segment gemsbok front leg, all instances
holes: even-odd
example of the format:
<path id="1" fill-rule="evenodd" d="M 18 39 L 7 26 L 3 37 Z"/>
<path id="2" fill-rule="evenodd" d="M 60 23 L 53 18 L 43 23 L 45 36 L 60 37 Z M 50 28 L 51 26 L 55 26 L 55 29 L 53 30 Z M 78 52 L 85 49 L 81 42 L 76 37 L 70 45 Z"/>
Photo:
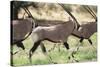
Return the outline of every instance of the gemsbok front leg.
<path id="1" fill-rule="evenodd" d="M 92 46 L 92 42 L 91 39 L 88 39 L 89 42 Z"/>
<path id="2" fill-rule="evenodd" d="M 63 45 L 67 48 L 65 49 L 69 49 L 69 44 L 66 42 L 63 43 Z"/>
<path id="3" fill-rule="evenodd" d="M 18 42 L 17 41 L 16 46 L 22 48 L 24 51 L 25 49 L 25 48 L 22 42 Z M 17 51 L 13 53 L 11 52 L 12 55 L 18 54 L 17 53 L 21 50 Z"/>
<path id="4" fill-rule="evenodd" d="M 57 63 L 53 62 L 51 56 L 49 56 L 43 43 L 41 41 L 41 45 L 40 45 L 43 53 L 48 57 L 50 58 L 48 60 L 52 63 L 56 64 Z"/>
<path id="5" fill-rule="evenodd" d="M 29 54 L 29 60 L 31 64 L 32 62 L 32 55 L 40 44 L 41 42 L 41 40 L 40 40 L 36 42 L 35 42 L 32 48 L 30 49 Z"/>
<path id="6" fill-rule="evenodd" d="M 25 48 L 22 42 L 18 42 L 16 43 L 18 47 L 21 47 L 24 51 L 25 49 Z"/>

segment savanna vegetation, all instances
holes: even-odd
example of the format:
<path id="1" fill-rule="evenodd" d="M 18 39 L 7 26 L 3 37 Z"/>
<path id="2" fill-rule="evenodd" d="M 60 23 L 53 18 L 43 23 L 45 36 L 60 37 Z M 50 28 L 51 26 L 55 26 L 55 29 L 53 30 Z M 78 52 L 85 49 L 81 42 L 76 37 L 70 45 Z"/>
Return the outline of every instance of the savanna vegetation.
<path id="1" fill-rule="evenodd" d="M 60 64 L 66 63 L 70 63 L 74 62 L 72 63 L 76 62 L 71 59 L 69 61 L 68 57 L 72 51 L 76 49 L 78 44 L 80 44 L 80 48 L 79 49 L 75 55 L 75 59 L 76 59 L 80 62 L 86 62 L 93 61 L 97 61 L 97 33 L 96 33 L 91 36 L 91 39 L 93 43 L 92 46 L 86 39 L 81 43 L 79 43 L 79 38 L 75 37 L 71 35 L 68 39 L 68 41 L 67 41 L 70 47 L 69 51 L 68 49 L 67 51 L 66 49 L 62 44 L 61 42 L 60 45 L 60 52 L 59 49 L 58 43 L 54 43 L 47 41 L 45 41 L 43 42 L 46 48 L 48 55 L 53 59 L 51 60 L 57 63 L 57 64 L 61 63 Z M 30 11 L 33 17 L 39 20 L 43 19 L 46 20 L 57 20 L 64 21 L 68 20 L 69 15 L 64 10 L 61 6 L 56 3 L 57 4 L 53 3 L 40 3 L 36 2 L 38 3 L 31 2 L 33 3 L 29 2 L 15 2 L 15 6 L 17 7 L 13 8 L 14 11 L 16 11 L 12 17 L 12 19 L 27 18 L 28 14 L 23 10 L 23 7 L 27 7 Z M 29 51 L 33 45 L 34 42 L 31 40 L 31 36 L 29 37 L 25 40 L 23 41 L 25 48 L 25 50 L 23 50 L 20 48 L 18 48 L 15 44 L 13 47 L 13 53 L 17 51 L 20 51 L 17 54 L 13 55 L 13 62 L 15 66 L 24 65 L 31 65 L 29 61 L 29 55 L 28 57 Z M 75 17 L 78 20 L 79 24 L 83 24 L 87 22 L 87 21 L 91 22 L 89 21 L 95 21 L 91 15 L 81 6 L 83 5 L 69 4 L 65 4 L 65 5 Z M 34 53 L 32 57 L 32 66 L 33 64 L 36 65 L 40 65 L 49 64 L 53 64 L 47 59 L 49 59 L 48 56 L 44 55 L 43 52 L 42 52 L 40 47 L 38 47 L 38 48 Z M 95 6 L 91 6 L 90 4 L 91 9 L 93 9 L 96 14 L 97 12 L 97 7 Z M 50 51 L 49 53 L 49 50 L 55 45 L 56 45 L 55 49 Z M 18 7 L 17 8 L 17 9 L 14 8 Z"/>

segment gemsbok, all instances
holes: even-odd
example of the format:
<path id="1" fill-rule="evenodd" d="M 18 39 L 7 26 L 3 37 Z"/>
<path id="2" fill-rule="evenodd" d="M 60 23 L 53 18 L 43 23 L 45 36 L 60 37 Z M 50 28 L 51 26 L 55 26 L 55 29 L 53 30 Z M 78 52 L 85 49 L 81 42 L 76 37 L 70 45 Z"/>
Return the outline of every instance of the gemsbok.
<path id="1" fill-rule="evenodd" d="M 70 35 L 73 35 L 77 37 L 80 38 L 80 43 L 82 43 L 84 39 L 88 39 L 89 43 L 92 45 L 92 42 L 90 38 L 94 33 L 97 32 L 97 18 L 96 15 L 94 15 L 94 13 L 91 11 L 92 15 L 94 15 L 93 17 L 96 20 L 94 22 L 87 22 L 86 24 L 82 24 L 82 25 L 81 24 L 78 30 L 76 29 L 73 30 L 72 33 L 70 33 Z M 72 57 L 74 57 L 73 54 L 76 50 L 72 52 Z M 78 50 L 79 46 L 77 46 L 77 50 Z M 44 22 L 48 22 L 48 21 L 45 20 Z M 41 22 L 43 22 L 42 20 Z M 51 21 L 54 22 L 54 21 Z M 50 25 L 50 24 L 47 24 Z M 54 45 L 54 46 L 56 46 Z M 50 22 L 50 21 L 49 22 Z M 42 25 L 42 24 L 41 25 Z M 52 25 L 52 24 L 51 25 Z M 55 24 L 54 24 L 55 25 Z M 71 27 L 70 28 L 71 28 Z M 76 61 L 77 61 L 77 60 Z"/>
<path id="2" fill-rule="evenodd" d="M 73 33 L 72 31 L 72 35 L 73 35 L 80 38 L 80 42 L 81 42 L 85 39 L 88 39 L 89 43 L 92 44 L 92 42 L 90 38 L 96 31 L 97 33 L 97 23 L 95 22 L 87 22 L 87 24 L 84 24 L 80 25 L 80 26 L 79 30 L 74 29 Z"/>
<path id="3" fill-rule="evenodd" d="M 95 20 L 96 21 L 88 22 L 85 24 L 80 25 L 79 30 L 75 29 L 74 30 L 71 35 L 73 35 L 79 38 L 80 38 L 80 42 L 82 43 L 84 39 L 88 39 L 89 42 L 92 46 L 92 42 L 90 38 L 96 31 L 97 33 L 97 18 L 93 10 L 89 8 L 91 7 L 88 6 L 83 6 L 90 14 Z M 66 8 L 65 7 L 65 9 L 66 9 Z"/>
<path id="4" fill-rule="evenodd" d="M 80 38 L 80 43 L 82 43 L 84 39 L 87 39 L 92 46 L 92 42 L 90 38 L 93 34 L 97 32 L 97 17 L 93 10 L 88 6 L 87 7 L 83 6 L 91 15 L 95 20 L 96 21 L 88 22 L 85 24 L 80 25 L 80 26 L 79 30 L 75 29 L 74 30 L 72 33 L 72 35 L 76 36 L 76 37 Z M 77 48 L 72 52 L 70 58 L 72 56 L 74 60 L 74 54 L 79 50 L 80 44 L 78 44 Z"/>
<path id="5" fill-rule="evenodd" d="M 80 25 L 80 29 L 78 30 L 75 29 L 72 34 L 73 35 L 77 37 L 81 38 L 80 41 L 81 43 L 84 39 L 88 39 L 89 43 L 92 44 L 92 42 L 90 38 L 96 31 L 97 33 L 97 17 L 93 10 L 88 6 L 83 6 L 90 14 L 95 20 L 96 21 L 88 22 L 85 24 Z"/>
<path id="6" fill-rule="evenodd" d="M 33 26 L 34 21 L 30 18 L 26 18 L 28 19 L 24 19 L 12 20 L 11 23 L 11 45 L 15 45 L 23 49 L 24 51 L 25 48 L 22 42 L 23 41 L 27 38 L 28 38 L 28 37 L 31 33 L 33 29 L 34 25 Z"/>
<path id="7" fill-rule="evenodd" d="M 30 49 L 29 54 L 29 59 L 31 63 L 33 61 L 31 59 L 32 55 L 39 45 L 44 47 L 41 48 L 43 48 L 43 52 L 46 53 L 46 50 L 42 42 L 42 41 L 46 40 L 56 43 L 61 43 L 61 41 L 66 48 L 67 49 L 69 49 L 69 46 L 67 42 L 66 42 L 69 35 L 72 33 L 76 26 L 74 25 L 76 25 L 75 22 L 70 19 L 67 21 L 65 22 L 67 23 L 56 24 L 58 25 L 47 26 L 49 27 L 45 26 L 39 26 L 35 28 L 32 32 L 31 36 L 34 43 L 33 47 Z"/>

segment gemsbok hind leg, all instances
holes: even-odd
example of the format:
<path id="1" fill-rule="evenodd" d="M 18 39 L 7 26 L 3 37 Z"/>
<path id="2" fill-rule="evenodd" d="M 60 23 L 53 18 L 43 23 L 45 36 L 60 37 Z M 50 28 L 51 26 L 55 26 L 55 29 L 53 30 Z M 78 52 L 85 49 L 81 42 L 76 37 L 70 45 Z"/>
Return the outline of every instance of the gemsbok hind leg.
<path id="1" fill-rule="evenodd" d="M 69 44 L 67 42 L 63 42 L 63 44 L 66 48 L 68 50 L 69 48 Z M 69 52 L 70 51 L 68 51 L 68 52 Z"/>
<path id="2" fill-rule="evenodd" d="M 96 48 L 93 44 L 91 40 L 92 39 L 88 39 L 89 42 L 93 49 L 97 49 Z"/>
<path id="3" fill-rule="evenodd" d="M 84 39 L 85 38 L 81 38 L 77 46 L 71 53 L 68 58 L 70 60 L 72 61 L 70 62 L 78 62 L 80 61 L 76 60 L 74 55 L 76 54 L 79 49 L 80 46 Z"/>
<path id="4" fill-rule="evenodd" d="M 21 49 L 25 50 L 25 48 L 22 42 L 18 42 L 16 43 L 18 47 L 23 48 Z"/>
<path id="5" fill-rule="evenodd" d="M 66 47 L 67 51 L 69 48 L 69 44 L 66 42 L 65 42 L 62 44 Z M 68 53 L 69 51 L 69 55 L 68 58 L 69 60 L 68 63 L 71 59 L 71 55 L 69 50 Z M 72 59 L 73 59 L 73 58 L 72 57 Z"/>
<path id="6" fill-rule="evenodd" d="M 52 63 L 57 64 L 51 60 L 53 59 L 48 55 L 45 47 L 43 43 L 40 44 L 42 45 L 40 45 L 43 53 L 48 57 L 50 58 L 48 60 Z"/>
<path id="7" fill-rule="evenodd" d="M 22 42 L 18 42 L 16 43 L 17 47 L 23 48 L 21 49 L 25 50 L 25 48 Z M 17 51 L 13 53 L 10 54 L 14 55 L 17 54 L 17 53 L 21 50 Z"/>
<path id="8" fill-rule="evenodd" d="M 31 64 L 32 62 L 32 55 L 40 44 L 41 42 L 41 40 L 40 40 L 36 42 L 35 42 L 32 48 L 30 49 L 29 54 L 29 60 Z"/>
<path id="9" fill-rule="evenodd" d="M 92 42 L 91 39 L 88 39 L 89 42 L 92 46 Z"/>
<path id="10" fill-rule="evenodd" d="M 69 49 L 69 44 L 66 42 L 63 43 L 63 45 L 67 48 L 65 49 Z"/>
<path id="11" fill-rule="evenodd" d="M 93 48 L 95 48 L 92 44 L 92 43 L 91 39 L 88 38 L 89 43 L 91 44 Z M 81 38 L 80 41 L 80 43 L 82 43 L 84 39 L 85 38 Z M 78 46 L 78 48 L 79 48 L 79 47 Z M 78 51 L 78 50 L 77 49 L 77 51 Z"/>

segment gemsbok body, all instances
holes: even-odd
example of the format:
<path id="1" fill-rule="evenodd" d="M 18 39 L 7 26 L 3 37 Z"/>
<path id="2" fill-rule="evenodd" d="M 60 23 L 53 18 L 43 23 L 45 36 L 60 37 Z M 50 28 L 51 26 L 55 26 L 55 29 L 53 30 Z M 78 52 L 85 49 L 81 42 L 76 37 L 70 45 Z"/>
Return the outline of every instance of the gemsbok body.
<path id="1" fill-rule="evenodd" d="M 22 48 L 24 51 L 25 48 L 22 42 L 24 40 L 29 36 L 29 33 L 30 35 L 33 27 L 33 20 L 30 18 L 25 19 L 13 20 L 11 21 L 11 25 L 12 29 L 11 27 L 12 31 L 11 29 L 12 39 L 11 37 L 12 41 L 11 45 L 12 45 L 16 44 L 17 46 Z"/>
<path id="2" fill-rule="evenodd" d="M 87 39 L 91 45 L 92 43 L 92 42 L 90 38 L 96 31 L 97 33 L 97 23 L 95 22 L 88 22 L 85 24 L 80 25 L 79 29 L 80 30 L 74 29 L 70 35 L 73 35 L 79 38 L 80 38 L 80 42 L 82 43 L 84 39 Z M 39 20 L 37 21 L 39 26 L 50 26 L 59 24 L 66 23 L 63 21 L 52 21 L 48 20 L 50 21 L 46 20 Z M 55 48 L 56 47 L 54 47 L 50 49 L 50 51 Z M 70 25 L 70 27 L 71 27 L 71 26 Z M 54 44 L 54 46 L 55 46 L 55 45 Z"/>
<path id="3" fill-rule="evenodd" d="M 74 32 L 73 30 L 72 35 L 76 36 L 77 37 L 81 38 L 80 41 L 81 43 L 84 39 L 88 39 L 89 43 L 92 44 L 92 42 L 90 38 L 96 31 L 97 33 L 97 23 L 95 22 L 87 22 L 87 24 L 84 24 L 80 25 L 80 26 L 79 30 L 74 29 Z"/>
<path id="4" fill-rule="evenodd" d="M 69 46 L 67 42 L 66 42 L 69 35 L 72 33 L 76 26 L 75 27 L 75 22 L 71 20 L 67 21 L 64 23 L 59 24 L 46 27 L 47 26 L 39 26 L 35 28 L 32 32 L 31 36 L 34 43 L 33 47 L 30 49 L 29 54 L 29 59 L 31 63 L 31 59 L 32 55 L 39 45 L 42 45 L 44 47 L 42 47 L 44 52 L 46 53 L 46 50 L 43 44 L 42 41 L 46 40 L 57 43 L 61 43 L 62 42 L 64 46 L 68 49 L 69 49 Z"/>
<path id="5" fill-rule="evenodd" d="M 80 38 L 81 38 L 80 41 L 81 43 L 84 39 L 88 39 L 89 43 L 92 44 L 92 42 L 90 38 L 96 31 L 97 33 L 97 17 L 95 11 L 94 13 L 94 9 L 93 11 L 89 6 L 84 7 L 86 6 L 83 6 L 89 13 L 95 20 L 94 22 L 87 22 L 87 24 L 84 24 L 80 25 L 80 29 L 78 30 L 74 30 L 72 34 Z"/>

